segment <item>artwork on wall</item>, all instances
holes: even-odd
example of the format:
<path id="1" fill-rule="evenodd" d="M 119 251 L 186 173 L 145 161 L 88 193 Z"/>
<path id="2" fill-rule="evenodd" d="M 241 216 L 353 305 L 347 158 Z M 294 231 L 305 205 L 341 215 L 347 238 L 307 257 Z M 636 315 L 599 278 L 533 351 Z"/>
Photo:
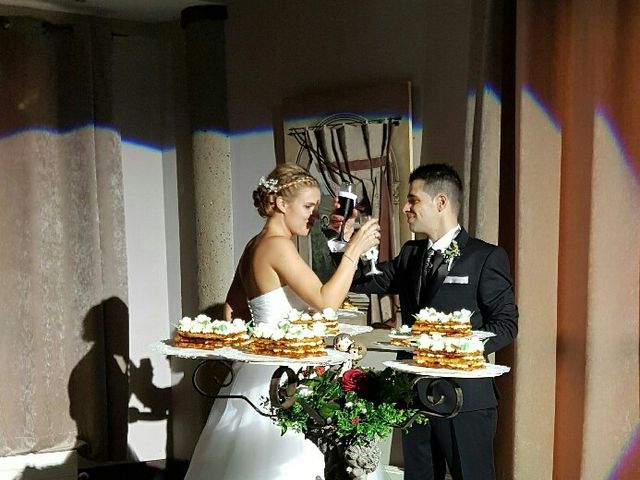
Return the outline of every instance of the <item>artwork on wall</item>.
<path id="1" fill-rule="evenodd" d="M 307 168 L 320 182 L 322 193 L 319 220 L 308 239 L 299 239 L 298 248 L 323 281 L 334 271 L 326 245 L 327 238 L 322 229 L 328 222 L 328 217 L 332 210 L 333 198 L 343 181 L 351 182 L 358 197 L 358 209 L 381 219 L 382 235 L 379 260 L 384 261 L 394 256 L 403 242 L 411 238 L 401 211 L 406 194 L 408 176 L 413 167 L 411 118 L 410 83 L 398 83 L 295 97 L 284 99 L 282 113 L 283 120 L 279 160 L 299 164 Z"/>
<path id="2" fill-rule="evenodd" d="M 283 102 L 283 141 L 280 161 L 297 163 L 309 169 L 319 180 L 323 195 L 320 213 L 322 221 L 326 223 L 333 204 L 333 197 L 344 180 L 352 182 L 359 199 L 359 208 L 372 213 L 380 219 L 384 233 L 381 248 L 381 261 L 392 257 L 403 242 L 410 238 L 401 210 L 406 194 L 408 176 L 413 167 L 412 150 L 410 83 L 402 83 L 289 98 Z M 316 267 L 311 247 L 301 242 L 300 250 Z"/>

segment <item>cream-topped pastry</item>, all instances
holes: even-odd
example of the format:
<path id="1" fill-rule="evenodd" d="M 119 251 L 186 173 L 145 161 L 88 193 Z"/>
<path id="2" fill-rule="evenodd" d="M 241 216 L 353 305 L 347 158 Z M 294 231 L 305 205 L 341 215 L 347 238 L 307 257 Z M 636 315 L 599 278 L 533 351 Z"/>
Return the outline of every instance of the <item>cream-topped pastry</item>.
<path id="1" fill-rule="evenodd" d="M 415 321 L 412 327 L 412 335 L 417 336 L 421 334 L 426 334 L 437 333 L 448 336 L 463 337 L 469 336 L 472 332 L 471 319 L 473 312 L 466 309 L 462 309 L 449 314 L 448 313 L 440 312 L 432 308 L 424 308 L 414 315 Z"/>
<path id="2" fill-rule="evenodd" d="M 247 349 L 248 352 L 257 354 L 291 358 L 299 358 L 321 356 L 326 355 L 323 338 L 326 334 L 326 326 L 321 322 L 315 322 L 309 327 L 287 321 L 283 321 L 276 323 L 258 323 L 253 332 L 253 338 Z"/>
<path id="3" fill-rule="evenodd" d="M 326 328 L 326 332 L 325 335 L 332 335 L 338 333 L 338 317 L 335 311 L 330 308 L 326 308 L 321 311 L 323 312 L 310 310 L 305 312 L 293 309 L 288 313 L 287 320 L 293 324 L 299 325 L 303 325 L 310 327 L 315 323 L 320 322 L 324 324 Z"/>
<path id="4" fill-rule="evenodd" d="M 408 325 L 401 325 L 401 328 L 394 328 L 389 331 L 389 344 L 397 346 L 411 346 L 411 342 L 413 339 L 411 336 L 411 327 Z"/>
<path id="5" fill-rule="evenodd" d="M 216 349 L 226 347 L 242 347 L 247 345 L 250 340 L 247 323 L 240 319 L 235 319 L 231 322 L 223 320 L 213 320 L 204 314 L 200 314 L 193 319 L 189 317 L 183 317 L 177 326 L 173 341 L 174 345 L 180 347 L 210 349 Z"/>
<path id="6" fill-rule="evenodd" d="M 390 331 L 390 334 L 395 335 L 410 335 L 411 333 L 411 327 L 408 325 L 401 325 L 401 327 L 397 329 L 393 327 Z"/>
<path id="7" fill-rule="evenodd" d="M 418 365 L 433 368 L 443 368 L 459 370 L 472 370 L 484 367 L 485 360 L 483 355 L 484 349 L 482 341 L 475 337 L 447 337 L 437 333 L 432 334 L 421 334 L 417 340 L 417 345 L 413 353 L 413 359 Z"/>

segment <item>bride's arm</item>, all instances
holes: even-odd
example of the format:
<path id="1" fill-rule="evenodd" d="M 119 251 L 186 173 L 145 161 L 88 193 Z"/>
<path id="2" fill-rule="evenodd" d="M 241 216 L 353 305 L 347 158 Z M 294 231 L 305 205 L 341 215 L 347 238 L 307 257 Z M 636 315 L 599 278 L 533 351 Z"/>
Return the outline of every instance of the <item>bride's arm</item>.
<path id="1" fill-rule="evenodd" d="M 277 238 L 269 239 L 274 243 L 270 249 L 270 263 L 284 284 L 288 285 L 297 295 L 311 307 L 316 309 L 331 308 L 336 309 L 340 307 L 350 288 L 360 255 L 367 250 L 378 243 L 377 234 L 377 223 L 373 222 L 367 230 L 362 228 L 355 234 L 345 251 L 340 262 L 331 278 L 324 284 L 301 257 L 291 241 L 284 238 Z M 370 235 L 366 234 L 370 228 Z"/>

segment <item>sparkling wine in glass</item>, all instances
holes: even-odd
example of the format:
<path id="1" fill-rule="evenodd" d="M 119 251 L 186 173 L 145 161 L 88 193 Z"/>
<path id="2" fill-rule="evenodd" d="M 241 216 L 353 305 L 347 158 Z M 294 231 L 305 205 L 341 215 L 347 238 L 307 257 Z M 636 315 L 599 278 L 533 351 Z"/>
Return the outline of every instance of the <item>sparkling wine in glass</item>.
<path id="1" fill-rule="evenodd" d="M 377 246 L 374 246 L 361 255 L 363 261 L 370 261 L 370 268 L 366 275 L 367 276 L 372 276 L 381 274 L 382 272 L 378 269 L 376 264 L 378 259 L 379 254 L 379 250 Z M 361 224 L 366 223 L 371 217 L 368 213 L 361 213 L 360 218 Z"/>
<path id="2" fill-rule="evenodd" d="M 343 217 L 344 217 L 340 230 L 338 238 L 339 242 L 347 242 L 344 238 L 344 231 L 347 219 L 352 215 L 357 200 L 357 196 L 353 191 L 353 184 L 345 181 L 341 186 L 340 190 L 338 193 L 339 209 L 337 213 Z"/>

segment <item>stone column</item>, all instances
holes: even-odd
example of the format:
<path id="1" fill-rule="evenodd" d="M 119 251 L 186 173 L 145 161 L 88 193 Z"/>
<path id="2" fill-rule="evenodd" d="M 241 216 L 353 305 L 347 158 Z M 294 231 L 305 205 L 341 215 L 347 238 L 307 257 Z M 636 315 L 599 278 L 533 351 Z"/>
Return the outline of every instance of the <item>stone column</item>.
<path id="1" fill-rule="evenodd" d="M 188 98 L 192 137 L 196 215 L 199 301 L 200 310 L 220 319 L 227 290 L 233 277 L 233 219 L 232 215 L 230 145 L 228 130 L 224 25 L 228 10 L 223 5 L 189 7 L 182 12 L 182 25 L 185 31 Z"/>

